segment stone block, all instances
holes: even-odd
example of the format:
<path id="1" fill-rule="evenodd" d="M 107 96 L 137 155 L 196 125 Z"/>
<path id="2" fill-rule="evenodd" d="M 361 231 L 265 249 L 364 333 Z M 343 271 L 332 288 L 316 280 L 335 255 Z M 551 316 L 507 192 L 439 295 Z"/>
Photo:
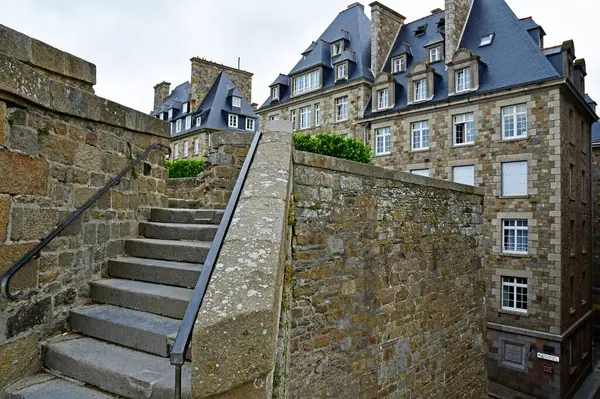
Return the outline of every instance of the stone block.
<path id="1" fill-rule="evenodd" d="M 40 367 L 40 361 L 41 357 L 39 353 L 38 344 L 39 337 L 35 332 L 5 343 L 0 348 L 0 392 L 10 384 L 18 380 L 36 372 Z"/>
<path id="2" fill-rule="evenodd" d="M 6 318 L 6 334 L 9 339 L 38 325 L 48 322 L 52 315 L 52 300 L 50 297 L 46 297 L 37 301 L 26 303 L 17 308 L 15 312 Z"/>
<path id="3" fill-rule="evenodd" d="M 10 196 L 6 195 L 0 195 L 0 245 L 5 242 L 7 238 L 9 217 L 10 208 L 11 200 Z"/>
<path id="4" fill-rule="evenodd" d="M 100 171 L 102 167 L 102 152 L 98 148 L 91 145 L 80 143 L 77 147 L 75 154 L 74 162 L 76 166 L 84 168 L 91 171 Z"/>
<path id="5" fill-rule="evenodd" d="M 41 155 L 49 160 L 70 165 L 74 163 L 76 146 L 74 141 L 68 139 L 60 136 L 49 134 L 43 134 L 39 133 L 39 144 Z"/>
<path id="6" fill-rule="evenodd" d="M 30 195 L 46 195 L 48 190 L 48 180 L 49 168 L 48 163 L 44 160 L 13 152 L 0 150 L 0 174 L 2 177 L 0 180 L 0 193 Z"/>
<path id="7" fill-rule="evenodd" d="M 38 132 L 28 127 L 20 125 L 15 125 L 11 129 L 11 133 L 9 137 L 9 147 L 13 150 L 17 150 L 25 153 L 29 155 L 36 156 L 39 154 Z"/>
<path id="8" fill-rule="evenodd" d="M 44 236 L 48 234 L 56 227 L 59 220 L 59 211 L 56 209 L 21 207 L 14 206 L 11 213 L 12 217 L 11 240 L 16 241 L 41 240 Z"/>
<path id="9" fill-rule="evenodd" d="M 20 244 L 0 245 L 0 275 L 4 275 L 12 266 L 30 250 L 35 247 L 36 243 L 28 243 L 26 244 Z M 10 285 L 11 292 L 13 292 L 27 288 L 35 287 L 37 283 L 38 260 L 33 260 L 24 266 L 12 279 Z"/>

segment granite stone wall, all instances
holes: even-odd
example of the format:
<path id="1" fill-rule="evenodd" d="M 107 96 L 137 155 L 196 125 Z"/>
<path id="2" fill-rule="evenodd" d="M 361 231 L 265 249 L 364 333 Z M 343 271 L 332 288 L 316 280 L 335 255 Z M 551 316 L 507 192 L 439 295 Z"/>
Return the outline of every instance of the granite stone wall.
<path id="1" fill-rule="evenodd" d="M 154 142 L 168 143 L 168 126 L 165 122 L 98 97 L 39 71 L 19 59 L 4 53 L 0 47 L 0 177 L 0 276 L 74 211 L 84 203 Z M 116 188 L 109 191 L 88 211 L 52 242 L 42 253 L 40 258 L 27 264 L 12 280 L 11 292 L 21 292 L 16 302 L 0 298 L 0 392 L 8 384 L 39 368 L 38 343 L 50 335 L 63 331 L 69 310 L 89 300 L 89 282 L 100 278 L 109 258 L 123 254 L 124 239 L 138 236 L 138 222 L 148 218 L 150 207 L 166 206 L 165 183 L 166 171 L 163 167 L 164 153 L 157 150 L 134 172 L 124 177 Z"/>
<path id="2" fill-rule="evenodd" d="M 382 69 L 396 37 L 405 20 L 404 16 L 384 5 L 378 2 L 374 2 L 370 4 L 371 12 L 371 27 L 372 31 L 371 42 L 371 68 L 373 75 L 377 76 Z"/>
<path id="3" fill-rule="evenodd" d="M 191 59 L 191 109 L 195 110 L 202 102 L 208 92 L 221 72 L 225 72 L 246 100 L 251 103 L 252 85 L 252 80 L 253 74 L 249 72 L 239 69 L 216 63 L 202 58 L 195 57 Z"/>
<path id="4" fill-rule="evenodd" d="M 285 381 L 289 398 L 386 398 L 409 397 L 447 398 L 453 397 L 482 398 L 486 396 L 486 355 L 485 315 L 483 305 L 484 287 L 482 277 L 483 233 L 483 190 L 475 188 L 343 160 L 295 151 L 293 197 L 295 201 L 293 245 L 293 296 L 291 300 L 289 367 Z"/>
<path id="5" fill-rule="evenodd" d="M 446 35 L 445 46 L 445 57 L 447 61 L 451 61 L 456 51 L 459 48 L 461 36 L 468 17 L 473 0 L 445 0 L 445 31 Z"/>

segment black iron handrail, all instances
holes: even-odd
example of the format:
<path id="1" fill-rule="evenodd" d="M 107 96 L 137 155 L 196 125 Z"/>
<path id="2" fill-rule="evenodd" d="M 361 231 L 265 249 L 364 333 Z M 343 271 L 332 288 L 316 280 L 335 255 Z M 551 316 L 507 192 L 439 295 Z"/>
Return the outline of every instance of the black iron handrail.
<path id="1" fill-rule="evenodd" d="M 165 148 L 171 152 L 168 146 L 158 142 L 155 142 L 141 155 L 131 163 L 106 185 L 102 188 L 82 206 L 71 214 L 64 222 L 44 238 L 43 238 L 39 244 L 32 249 L 9 269 L 3 276 L 0 283 L 0 287 L 2 294 L 5 298 L 13 300 L 17 299 L 19 293 L 11 294 L 9 286 L 11 280 L 18 271 L 29 262 L 34 259 L 38 259 L 42 250 L 52 241 L 65 229 L 78 218 L 94 203 L 111 188 L 119 184 L 122 178 L 144 159 L 155 149 L 161 147 Z"/>
<path id="2" fill-rule="evenodd" d="M 257 132 L 254 138 L 239 175 L 215 237 L 205 261 L 202 270 L 178 332 L 170 353 L 170 363 L 175 366 L 175 399 L 181 399 L 181 369 L 185 362 L 185 354 L 189 347 L 192 331 L 206 292 L 212 274 L 224 240 L 228 230 L 250 167 L 252 163 L 259 142 L 261 137 L 261 132 Z"/>

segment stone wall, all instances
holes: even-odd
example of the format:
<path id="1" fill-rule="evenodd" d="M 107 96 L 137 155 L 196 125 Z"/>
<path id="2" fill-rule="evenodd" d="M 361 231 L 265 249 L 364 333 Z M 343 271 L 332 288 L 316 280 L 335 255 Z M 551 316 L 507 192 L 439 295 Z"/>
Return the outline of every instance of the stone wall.
<path id="1" fill-rule="evenodd" d="M 473 0 L 445 0 L 445 58 L 448 62 L 452 60 L 455 52 L 459 48 L 463 30 L 467 20 Z"/>
<path id="2" fill-rule="evenodd" d="M 161 121 L 65 84 L 63 79 L 31 67 L 28 62 L 0 52 L 0 182 L 0 276 L 70 214 L 90 198 L 123 168 L 154 142 L 168 143 L 168 125 Z M 16 302 L 0 298 L 0 393 L 7 384 L 39 369 L 38 343 L 50 335 L 63 331 L 69 309 L 88 302 L 89 282 L 100 277 L 109 258 L 123 254 L 124 239 L 138 236 L 138 221 L 148 219 L 150 207 L 166 206 L 165 185 L 166 171 L 163 167 L 164 153 L 157 150 L 133 173 L 124 177 L 119 185 L 105 195 L 88 211 L 50 244 L 39 259 L 29 263 L 12 279 L 11 292 L 23 291 Z M 46 46 L 19 34 L 20 38 L 40 48 Z M 27 50 L 20 43 L 14 51 Z M 7 29 L 0 29 L 0 36 L 7 33 Z"/>
<path id="3" fill-rule="evenodd" d="M 252 102 L 251 96 L 252 92 L 252 80 L 253 74 L 243 70 L 216 63 L 202 58 L 195 57 L 191 59 L 191 94 L 190 105 L 192 110 L 195 110 L 201 103 L 221 72 L 225 72 L 246 100 L 250 103 Z"/>
<path id="4" fill-rule="evenodd" d="M 225 208 L 228 202 L 240 171 L 252 141 L 254 134 L 225 132 L 214 132 L 210 134 L 209 145 L 206 151 L 205 169 L 197 178 L 173 179 L 168 179 L 166 194 L 171 199 L 179 199 L 193 202 L 187 206 L 200 207 Z"/>
<path id="5" fill-rule="evenodd" d="M 484 288 L 481 273 L 483 249 L 483 190 L 419 176 L 312 154 L 294 152 L 294 195 L 295 201 L 293 251 L 293 298 L 290 303 L 291 311 L 289 366 L 286 381 L 289 398 L 371 398 L 414 397 L 443 398 L 458 397 L 483 398 L 486 393 L 485 335 Z"/>
<path id="6" fill-rule="evenodd" d="M 371 27 L 372 31 L 371 40 L 371 68 L 373 75 L 377 76 L 382 69 L 396 37 L 405 20 L 405 17 L 393 10 L 378 2 L 374 2 L 370 4 L 371 10 Z"/>
<path id="7" fill-rule="evenodd" d="M 596 267 L 592 274 L 593 280 L 592 284 L 594 288 L 594 295 L 593 304 L 600 304 L 600 272 L 599 268 L 600 264 L 600 182 L 600 146 L 594 146 L 592 152 L 592 196 L 591 200 L 593 204 L 593 213 L 594 217 L 593 222 L 593 229 L 594 233 L 593 240 L 593 263 Z M 594 338 L 600 338 L 600 312 L 595 311 L 594 320 Z"/>

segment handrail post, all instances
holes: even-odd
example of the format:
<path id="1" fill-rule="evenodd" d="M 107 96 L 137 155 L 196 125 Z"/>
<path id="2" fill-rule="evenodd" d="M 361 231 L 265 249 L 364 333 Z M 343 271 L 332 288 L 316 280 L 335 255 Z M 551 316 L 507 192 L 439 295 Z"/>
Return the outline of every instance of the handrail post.
<path id="1" fill-rule="evenodd" d="M 181 375 L 182 365 L 176 365 L 175 368 L 175 399 L 181 399 L 181 391 L 182 377 Z"/>

